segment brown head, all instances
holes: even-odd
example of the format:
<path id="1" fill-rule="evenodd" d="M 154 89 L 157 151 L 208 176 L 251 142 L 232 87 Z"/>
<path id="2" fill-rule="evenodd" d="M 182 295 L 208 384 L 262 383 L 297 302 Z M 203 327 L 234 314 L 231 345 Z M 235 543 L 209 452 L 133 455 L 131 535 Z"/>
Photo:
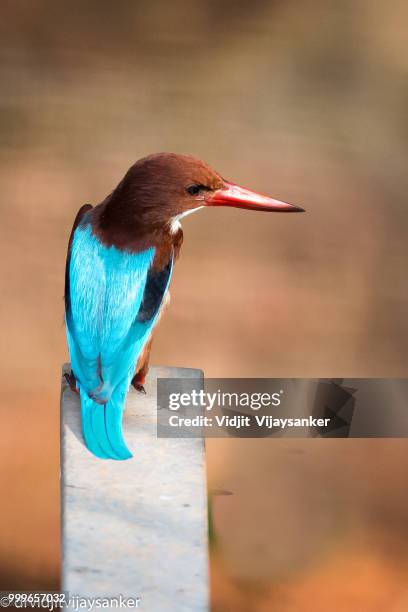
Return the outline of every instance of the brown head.
<path id="1" fill-rule="evenodd" d="M 189 155 L 170 153 L 158 153 L 138 160 L 128 171 L 123 179 L 114 191 L 97 209 L 97 227 L 107 242 L 124 245 L 126 234 L 131 238 L 132 243 L 142 241 L 149 235 L 158 235 L 163 231 L 170 229 L 179 218 L 204 206 L 227 206 L 266 211 L 291 212 L 302 212 L 302 208 L 270 198 L 240 187 L 224 179 L 206 163 Z"/>

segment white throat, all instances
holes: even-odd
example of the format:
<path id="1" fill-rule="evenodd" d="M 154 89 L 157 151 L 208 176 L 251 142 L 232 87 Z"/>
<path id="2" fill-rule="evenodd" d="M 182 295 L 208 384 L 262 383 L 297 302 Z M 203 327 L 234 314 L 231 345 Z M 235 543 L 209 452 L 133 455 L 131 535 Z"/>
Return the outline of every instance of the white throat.
<path id="1" fill-rule="evenodd" d="M 170 229 L 173 234 L 177 232 L 181 227 L 181 225 L 180 220 L 188 215 L 189 215 L 203 208 L 204 208 L 204 206 L 200 206 L 200 207 L 195 208 L 182 213 L 178 215 L 177 215 L 171 219 Z"/>

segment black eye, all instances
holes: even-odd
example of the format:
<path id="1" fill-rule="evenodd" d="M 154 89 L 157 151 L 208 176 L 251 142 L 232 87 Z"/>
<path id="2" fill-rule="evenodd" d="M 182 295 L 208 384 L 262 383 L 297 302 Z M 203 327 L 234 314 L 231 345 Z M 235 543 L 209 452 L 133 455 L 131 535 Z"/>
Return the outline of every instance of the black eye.
<path id="1" fill-rule="evenodd" d="M 186 190 L 190 195 L 194 196 L 198 194 L 204 187 L 203 185 L 197 184 L 192 184 L 186 188 Z"/>

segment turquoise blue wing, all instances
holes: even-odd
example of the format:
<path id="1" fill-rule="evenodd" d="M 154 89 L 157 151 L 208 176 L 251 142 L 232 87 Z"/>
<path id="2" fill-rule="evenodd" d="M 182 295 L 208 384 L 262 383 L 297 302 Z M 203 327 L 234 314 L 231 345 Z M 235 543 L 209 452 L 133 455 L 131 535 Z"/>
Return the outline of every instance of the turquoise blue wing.
<path id="1" fill-rule="evenodd" d="M 154 273 L 151 268 L 155 252 L 153 248 L 140 253 L 129 253 L 120 251 L 114 247 L 104 247 L 92 233 L 90 226 L 80 226 L 74 231 L 69 260 L 69 307 L 66 313 L 67 336 L 73 371 L 80 388 L 84 438 L 89 449 L 99 457 L 121 459 L 131 456 L 123 440 L 122 431 L 122 416 L 126 396 L 137 359 L 149 337 L 157 318 L 161 303 L 171 278 L 172 259 L 164 273 Z M 157 291 L 157 276 L 161 277 L 161 291 Z"/>

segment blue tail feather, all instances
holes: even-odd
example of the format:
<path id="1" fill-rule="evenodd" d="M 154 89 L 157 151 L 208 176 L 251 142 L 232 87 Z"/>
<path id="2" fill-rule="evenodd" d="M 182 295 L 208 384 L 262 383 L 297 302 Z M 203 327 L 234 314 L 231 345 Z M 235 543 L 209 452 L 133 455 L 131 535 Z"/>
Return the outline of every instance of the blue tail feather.
<path id="1" fill-rule="evenodd" d="M 118 457 L 118 459 L 127 459 L 133 456 L 124 441 L 122 427 L 122 420 L 125 403 L 127 387 L 122 384 L 117 387 L 113 393 L 108 404 L 107 403 L 105 414 L 106 420 L 105 420 L 107 436 L 111 445 Z"/>
<path id="2" fill-rule="evenodd" d="M 93 434 L 103 452 L 107 458 L 115 458 L 119 459 L 111 445 L 107 435 L 106 422 L 106 410 L 109 409 L 106 404 L 93 404 L 91 411 L 91 426 Z"/>
<path id="3" fill-rule="evenodd" d="M 85 443 L 87 447 L 94 455 L 103 459 L 109 458 L 109 456 L 103 451 L 96 438 L 93 432 L 92 425 L 92 412 L 96 407 L 96 403 L 89 397 L 85 391 L 81 388 L 80 390 L 81 406 L 81 410 L 82 430 Z"/>
<path id="4" fill-rule="evenodd" d="M 95 455 L 100 458 L 122 460 L 131 458 L 132 454 L 127 447 L 123 439 L 122 426 L 122 419 L 125 401 L 125 394 L 120 385 L 114 392 L 106 404 L 101 404 L 96 402 L 81 388 L 81 406 L 83 435 L 87 448 Z"/>

